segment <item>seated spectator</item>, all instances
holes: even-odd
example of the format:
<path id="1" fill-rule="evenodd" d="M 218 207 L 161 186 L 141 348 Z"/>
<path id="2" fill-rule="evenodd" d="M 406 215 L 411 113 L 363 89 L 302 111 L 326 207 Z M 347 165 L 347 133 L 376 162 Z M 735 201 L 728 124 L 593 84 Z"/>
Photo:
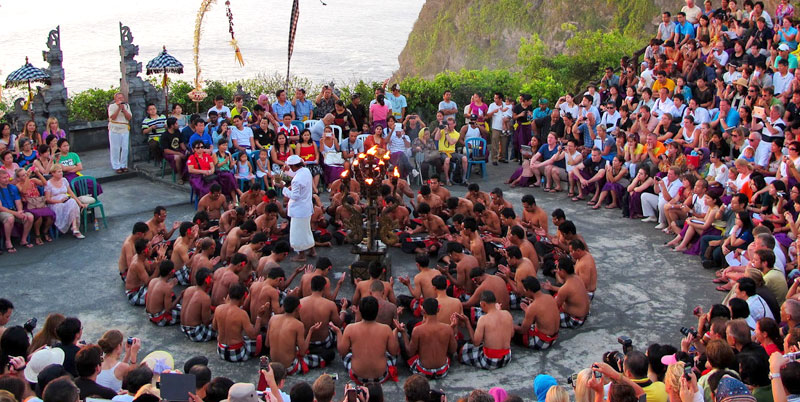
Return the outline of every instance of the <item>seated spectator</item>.
<path id="1" fill-rule="evenodd" d="M 202 140 L 195 140 L 192 144 L 193 154 L 187 158 L 187 167 L 189 175 L 189 183 L 195 193 L 196 197 L 201 198 L 210 191 L 211 184 L 220 184 L 218 175 L 215 174 L 215 166 L 214 161 L 205 148 Z"/>
<path id="2" fill-rule="evenodd" d="M 61 233 L 66 233 L 71 227 L 73 236 L 79 239 L 86 238 L 80 231 L 80 210 L 87 207 L 75 194 L 63 174 L 63 169 L 61 165 L 54 165 L 51 169 L 52 178 L 45 184 L 45 198 L 49 208 L 55 213 L 55 225 Z"/>
<path id="3" fill-rule="evenodd" d="M 21 197 L 18 188 L 14 185 L 10 183 L 10 177 L 0 172 L 0 222 L 3 226 L 3 233 L 5 240 L 5 250 L 10 253 L 14 253 L 17 251 L 12 244 L 12 232 L 16 224 L 21 227 L 20 246 L 31 248 L 33 246 L 27 242 L 27 238 L 34 221 L 34 215 L 24 210 Z"/>
<path id="4" fill-rule="evenodd" d="M 46 197 L 40 193 L 39 187 L 44 187 L 46 183 L 38 178 L 30 178 L 28 171 L 19 168 L 16 172 L 16 186 L 20 193 L 21 198 L 25 207 L 24 211 L 33 215 L 33 239 L 36 245 L 43 245 L 43 240 L 51 243 L 52 239 L 48 233 L 55 219 L 55 213 L 46 206 Z"/>
<path id="5" fill-rule="evenodd" d="M 79 177 L 79 173 L 83 170 L 83 166 L 79 157 L 76 153 L 70 151 L 70 145 L 66 138 L 61 138 L 57 143 L 59 154 L 55 161 L 55 162 L 63 167 L 63 176 L 71 184 L 75 178 Z M 88 182 L 87 194 L 77 194 L 80 195 L 92 195 L 93 191 L 92 188 L 93 184 Z M 102 194 L 102 188 L 98 182 L 96 191 L 97 195 Z"/>
<path id="6" fill-rule="evenodd" d="M 117 394 L 114 390 L 98 384 L 96 380 L 102 370 L 103 356 L 100 346 L 90 344 L 82 347 L 75 356 L 75 363 L 79 378 L 75 379 L 75 385 L 80 389 L 80 397 L 85 400 L 88 397 L 99 397 L 102 399 L 113 399 Z"/>

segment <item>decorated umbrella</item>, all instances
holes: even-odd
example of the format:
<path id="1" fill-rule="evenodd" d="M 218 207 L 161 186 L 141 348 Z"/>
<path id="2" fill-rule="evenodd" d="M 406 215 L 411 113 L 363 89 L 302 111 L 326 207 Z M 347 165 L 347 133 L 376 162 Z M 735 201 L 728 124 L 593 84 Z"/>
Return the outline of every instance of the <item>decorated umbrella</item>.
<path id="1" fill-rule="evenodd" d="M 28 99 L 23 107 L 24 110 L 28 110 L 32 120 L 33 118 L 33 109 L 32 104 L 33 94 L 31 86 L 31 82 L 40 82 L 49 85 L 50 83 L 50 76 L 47 72 L 32 65 L 26 56 L 26 62 L 22 67 L 12 72 L 6 79 L 6 88 L 17 86 L 23 86 L 27 83 L 28 91 Z"/>
<path id="2" fill-rule="evenodd" d="M 162 85 L 164 89 L 165 101 L 165 113 L 168 113 L 169 109 L 168 96 L 168 83 L 167 74 L 172 73 L 183 74 L 183 64 L 167 53 L 165 46 L 164 45 L 162 52 L 156 57 L 148 62 L 146 66 L 146 73 L 147 75 L 163 73 L 163 78 Z"/>

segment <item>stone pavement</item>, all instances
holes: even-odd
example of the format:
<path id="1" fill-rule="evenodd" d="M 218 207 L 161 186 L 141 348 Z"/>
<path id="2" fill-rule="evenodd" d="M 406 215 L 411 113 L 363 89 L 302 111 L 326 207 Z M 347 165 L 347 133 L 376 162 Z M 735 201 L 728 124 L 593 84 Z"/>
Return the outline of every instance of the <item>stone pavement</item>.
<path id="1" fill-rule="evenodd" d="M 629 335 L 639 350 L 654 342 L 679 345 L 679 327 L 696 325 L 691 309 L 696 305 L 708 306 L 723 297 L 709 284 L 713 274 L 702 269 L 697 258 L 669 251 L 661 246 L 668 238 L 647 224 L 622 218 L 619 210 L 591 210 L 583 203 L 570 203 L 564 193 L 553 195 L 530 189 L 510 189 L 503 183 L 512 170 L 513 165 L 489 166 L 489 176 L 484 179 L 472 177 L 486 192 L 499 185 L 517 211 L 521 210 L 520 198 L 527 193 L 535 194 L 539 205 L 549 212 L 561 207 L 586 239 L 598 265 L 598 290 L 585 325 L 578 330 L 562 330 L 555 346 L 543 353 L 513 347 L 511 363 L 506 368 L 488 372 L 454 363 L 447 378 L 432 383 L 432 388 L 441 388 L 453 399 L 474 388 L 503 387 L 527 400 L 535 400 L 532 388 L 533 377 L 541 373 L 551 374 L 564 386 L 569 375 L 601 359 L 602 352 L 621 349 L 616 340 L 619 335 Z M 88 231 L 86 240 L 77 240 L 66 234 L 52 244 L 0 256 L 0 296 L 12 300 L 17 306 L 10 324 L 19 325 L 35 315 L 41 324 L 49 312 L 78 316 L 84 324 L 84 339 L 95 342 L 106 329 L 118 328 L 126 335 L 144 339 L 141 357 L 153 350 L 162 349 L 172 353 L 179 365 L 193 355 L 202 354 L 210 357 L 212 374 L 226 376 L 238 381 L 255 381 L 258 362 L 226 363 L 217 358 L 214 343 L 198 344 L 189 342 L 178 328 L 158 328 L 148 323 L 142 309 L 128 306 L 117 272 L 119 247 L 135 222 L 149 219 L 153 207 L 160 204 L 168 207 L 168 221 L 189 219 L 193 213 L 187 190 L 176 189 L 167 175 L 169 185 L 140 178 L 104 183 L 103 201 L 109 216 L 109 228 L 98 232 Z M 345 246 L 319 250 L 319 254 L 332 259 L 337 278 L 354 259 Z M 412 257 L 392 248 L 391 253 L 394 275 L 414 275 L 415 268 Z M 401 370 L 400 383 L 386 383 L 383 388 L 388 400 L 402 400 L 402 383 L 409 374 L 405 366 Z M 348 380 L 341 361 L 338 357 L 326 371 L 339 373 L 338 392 Z M 288 378 L 286 390 L 299 381 L 312 382 L 324 370 L 313 370 L 310 374 Z M 351 297 L 353 289 L 348 280 L 342 290 L 342 296 Z M 455 186 L 450 189 L 456 195 L 464 195 L 465 187 Z M 406 293 L 406 288 L 395 281 L 395 292 Z M 298 265 L 287 263 L 284 269 L 288 272 Z"/>

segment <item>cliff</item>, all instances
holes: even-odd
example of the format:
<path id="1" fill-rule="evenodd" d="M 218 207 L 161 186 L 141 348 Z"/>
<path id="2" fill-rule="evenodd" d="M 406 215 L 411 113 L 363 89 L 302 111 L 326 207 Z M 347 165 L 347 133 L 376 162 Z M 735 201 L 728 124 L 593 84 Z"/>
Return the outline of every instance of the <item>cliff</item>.
<path id="1" fill-rule="evenodd" d="M 571 33 L 561 28 L 564 23 L 569 23 L 581 30 L 591 30 L 617 28 L 635 40 L 643 40 L 652 36 L 660 19 L 660 10 L 670 10 L 675 14 L 685 4 L 684 0 L 453 0 L 427 0 L 408 38 L 406 46 L 398 57 L 400 66 L 396 76 L 401 77 L 417 75 L 429 78 L 441 71 L 448 70 L 494 68 L 514 68 L 520 39 L 537 33 L 553 54 L 561 53 Z M 767 10 L 774 11 L 776 1 L 767 1 Z M 703 1 L 696 1 L 701 8 Z"/>

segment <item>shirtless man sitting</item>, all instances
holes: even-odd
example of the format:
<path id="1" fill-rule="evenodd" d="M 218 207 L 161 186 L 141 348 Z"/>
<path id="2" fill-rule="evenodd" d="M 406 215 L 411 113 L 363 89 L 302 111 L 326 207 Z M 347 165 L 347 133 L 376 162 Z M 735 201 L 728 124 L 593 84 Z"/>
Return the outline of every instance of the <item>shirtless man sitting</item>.
<path id="1" fill-rule="evenodd" d="M 432 212 L 431 208 L 427 203 L 423 202 L 418 205 L 417 210 L 419 217 L 418 226 L 413 229 L 407 229 L 399 235 L 400 239 L 398 244 L 404 252 L 417 254 L 422 253 L 434 253 L 438 251 L 441 246 L 440 240 L 449 234 L 449 230 L 442 218 Z M 425 232 L 429 235 L 426 239 L 415 241 L 411 236 Z"/>
<path id="2" fill-rule="evenodd" d="M 486 252 L 486 246 L 479 232 L 478 223 L 476 219 L 471 217 L 464 218 L 462 236 L 466 241 L 470 254 L 476 258 L 480 267 L 485 268 L 487 267 Z"/>
<path id="3" fill-rule="evenodd" d="M 431 282 L 433 278 L 441 274 L 436 270 L 429 268 L 430 260 L 427 254 L 417 254 L 415 257 L 416 266 L 419 272 L 415 275 L 412 283 L 407 276 L 398 277 L 398 281 L 407 287 L 411 295 L 400 295 L 398 298 L 399 303 L 402 307 L 410 309 L 415 317 L 422 317 L 422 301 L 427 298 L 436 298 L 436 292 Z"/>
<path id="4" fill-rule="evenodd" d="M 412 198 L 414 194 L 409 185 L 407 181 L 398 177 L 396 187 L 393 183 L 394 178 L 388 177 L 382 181 L 383 185 L 389 186 L 390 190 L 389 194 L 398 197 L 402 201 L 404 197 Z"/>
<path id="5" fill-rule="evenodd" d="M 377 299 L 379 304 L 378 314 L 375 320 L 376 322 L 384 324 L 394 328 L 395 321 L 398 317 L 398 309 L 397 305 L 388 301 L 385 296 L 386 288 L 383 281 L 373 281 L 370 286 L 370 291 L 369 295 Z M 355 315 L 356 321 L 360 321 L 360 317 L 357 310 Z"/>
<path id="6" fill-rule="evenodd" d="M 451 265 L 455 264 L 456 277 L 454 278 L 450 272 L 450 269 L 440 268 L 440 273 L 446 276 L 453 286 L 452 296 L 465 302 L 473 294 L 476 287 L 475 283 L 470 278 L 470 272 L 475 268 L 480 268 L 479 262 L 475 256 L 464 253 L 464 247 L 459 243 L 450 242 L 447 246 L 447 250 L 448 254 L 445 261 Z"/>
<path id="7" fill-rule="evenodd" d="M 288 375 L 307 373 L 310 368 L 325 367 L 324 360 L 314 355 L 306 354 L 313 332 L 323 327 L 321 322 L 314 323 L 309 329 L 307 334 L 303 323 L 300 319 L 301 302 L 295 296 L 287 296 L 284 302 L 284 313 L 274 316 L 270 319 L 267 334 L 268 343 L 270 347 L 270 357 L 272 361 L 283 364 Z"/>
<path id="8" fill-rule="evenodd" d="M 396 304 L 397 302 L 393 289 L 392 283 L 388 281 L 382 281 L 380 278 L 386 270 L 384 266 L 378 260 L 370 262 L 368 269 L 370 279 L 364 280 L 355 279 L 355 288 L 352 299 L 352 304 L 355 306 L 359 305 L 360 299 L 370 294 L 370 287 L 373 282 L 378 281 L 382 282 L 384 285 L 385 291 L 384 291 L 386 299 L 390 302 Z"/>
<path id="9" fill-rule="evenodd" d="M 197 271 L 194 279 L 197 284 L 186 289 L 183 293 L 182 306 L 180 319 L 182 332 L 193 342 L 206 342 L 215 339 L 217 334 L 212 327 L 212 318 L 211 299 L 209 295 L 213 283 L 211 270 L 207 268 L 202 268 Z"/>
<path id="10" fill-rule="evenodd" d="M 469 312 L 469 318 L 474 323 L 478 321 L 480 317 L 487 313 L 483 310 L 482 294 L 486 291 L 489 291 L 497 302 L 502 310 L 509 310 L 509 304 L 510 298 L 509 291 L 504 280 L 498 276 L 487 274 L 482 268 L 473 268 L 470 273 L 470 278 L 477 286 L 476 290 L 468 300 L 462 303 L 464 310 Z"/>
<path id="11" fill-rule="evenodd" d="M 251 324 L 250 320 L 247 314 L 242 308 L 244 301 L 246 289 L 243 285 L 237 283 L 231 286 L 224 303 L 216 308 L 212 322 L 212 327 L 218 334 L 217 352 L 221 359 L 232 362 L 246 361 L 252 356 L 259 355 L 262 345 L 262 335 L 258 333 L 268 319 L 269 305 L 263 305 L 259 307 L 255 325 Z"/>
<path id="12" fill-rule="evenodd" d="M 449 324 L 440 322 L 437 317 L 439 310 L 439 305 L 436 298 L 426 298 L 422 303 L 423 321 L 414 327 L 410 341 L 406 332 L 402 331 L 405 348 L 411 357 L 408 361 L 412 373 L 423 375 L 430 379 L 440 379 L 446 376 L 450 366 L 450 357 L 457 351 L 457 341 Z"/>
<path id="13" fill-rule="evenodd" d="M 513 208 L 513 205 L 508 201 L 504 199 L 502 190 L 499 188 L 494 188 L 490 195 L 491 201 L 490 205 L 485 206 L 494 212 L 499 216 L 501 211 L 505 208 Z"/>
<path id="14" fill-rule="evenodd" d="M 531 194 L 526 194 L 521 199 L 523 206 L 522 218 L 520 222 L 527 231 L 533 233 L 537 236 L 546 236 L 548 233 L 548 217 L 546 212 L 536 204 L 535 197 Z"/>
<path id="15" fill-rule="evenodd" d="M 180 267 L 175 271 L 175 276 L 177 283 L 183 286 L 190 286 L 190 276 L 191 272 L 190 265 L 190 252 L 194 250 L 196 237 L 198 233 L 198 227 L 191 222 L 182 222 L 179 228 L 179 236 L 173 244 L 173 248 L 170 260 L 175 267 Z"/>
<path id="16" fill-rule="evenodd" d="M 464 196 L 474 204 L 479 202 L 485 206 L 489 206 L 491 202 L 491 199 L 488 193 L 481 191 L 479 185 L 476 183 L 471 183 L 468 187 L 468 193 Z"/>
<path id="17" fill-rule="evenodd" d="M 362 321 L 347 326 L 343 333 L 335 326 L 330 327 L 335 331 L 338 339 L 338 350 L 343 359 L 345 367 L 348 371 L 350 378 L 360 385 L 370 382 L 382 383 L 389 379 L 397 381 L 396 356 L 399 352 L 399 344 L 397 335 L 399 328 L 392 330 L 389 326 L 375 321 L 378 314 L 379 304 L 375 297 L 368 296 L 361 299 L 359 309 Z"/>
<path id="18" fill-rule="evenodd" d="M 191 285 L 198 285 L 195 281 L 198 270 L 204 268 L 211 270 L 219 263 L 219 257 L 213 257 L 216 249 L 216 244 L 212 238 L 208 237 L 204 237 L 196 242 L 197 246 L 194 254 L 189 261 L 189 265 L 191 269 L 190 273 Z"/>
<path id="19" fill-rule="evenodd" d="M 510 244 L 519 248 L 523 256 L 529 260 L 533 264 L 535 269 L 538 271 L 539 265 L 539 256 L 533 244 L 528 239 L 524 230 L 521 226 L 514 226 L 509 228 L 509 234 L 507 237 Z"/>
<path id="20" fill-rule="evenodd" d="M 543 350 L 549 348 L 557 339 L 560 326 L 560 316 L 558 306 L 554 298 L 550 295 L 543 292 L 539 281 L 534 277 L 527 277 L 522 281 L 524 286 L 523 295 L 533 301 L 529 303 L 523 302 L 524 318 L 520 326 L 514 326 L 515 333 L 514 342 L 535 350 Z"/>
<path id="21" fill-rule="evenodd" d="M 560 326 L 563 328 L 577 328 L 583 325 L 589 313 L 590 305 L 590 300 L 582 279 L 575 274 L 574 265 L 571 258 L 567 256 L 563 256 L 558 261 L 556 267 L 556 277 L 564 284 L 558 287 L 548 284 L 542 286 L 544 289 L 557 292 L 555 298 L 560 311 Z"/>
<path id="22" fill-rule="evenodd" d="M 428 184 L 432 193 L 438 196 L 443 202 L 451 198 L 451 194 L 449 190 L 445 187 L 441 185 L 440 179 L 438 175 L 432 175 L 428 181 Z"/>
<path id="23" fill-rule="evenodd" d="M 502 233 L 502 229 L 499 214 L 495 213 L 493 210 L 489 209 L 482 204 L 474 204 L 473 209 L 473 215 L 480 221 L 479 229 L 481 233 L 485 235 L 488 234 L 494 236 L 500 236 Z"/>
<path id="24" fill-rule="evenodd" d="M 254 222 L 255 222 L 258 230 L 267 234 L 270 241 L 277 241 L 286 235 L 285 230 L 287 226 L 286 223 L 279 225 L 279 209 L 277 203 L 268 203 L 266 206 L 262 214 L 255 218 Z"/>
<path id="25" fill-rule="evenodd" d="M 123 243 L 118 262 L 119 273 L 123 282 L 125 282 L 128 270 L 135 255 L 134 244 L 136 240 L 144 238 L 149 229 L 146 223 L 142 222 L 136 222 L 133 227 L 132 234 L 127 237 Z"/>
<path id="26" fill-rule="evenodd" d="M 271 307 L 272 314 L 279 314 L 283 313 L 282 304 L 286 295 L 281 289 L 286 279 L 284 270 L 279 267 L 274 267 L 269 269 L 267 275 L 258 278 L 250 287 L 250 304 L 249 302 L 251 322 L 254 322 L 258 306 L 268 303 Z"/>
<path id="27" fill-rule="evenodd" d="M 222 248 L 220 254 L 221 261 L 226 261 L 239 249 L 242 244 L 246 243 L 257 230 L 257 226 L 253 220 L 247 220 L 239 226 L 232 229 L 226 236 L 223 242 Z"/>
<path id="28" fill-rule="evenodd" d="M 165 241 L 169 240 L 176 229 L 178 229 L 180 222 L 173 222 L 172 228 L 168 233 L 165 224 L 167 216 L 167 211 L 165 207 L 161 206 L 157 206 L 154 210 L 152 218 L 146 222 L 148 227 L 148 231 L 144 237 L 148 241 L 152 240 L 155 236 L 160 235 Z"/>
<path id="29" fill-rule="evenodd" d="M 586 287 L 587 293 L 591 301 L 593 298 L 596 290 L 597 282 L 597 273 L 595 261 L 591 254 L 587 251 L 584 243 L 577 239 L 573 239 L 570 243 L 570 248 L 571 254 L 575 261 L 574 269 L 577 276 L 580 277 Z"/>
<path id="30" fill-rule="evenodd" d="M 508 364 L 511 359 L 510 343 L 514 332 L 512 316 L 509 312 L 496 307 L 498 302 L 493 292 L 489 290 L 480 290 L 480 308 L 485 314 L 478 319 L 477 325 L 474 332 L 469 318 L 462 314 L 453 317 L 451 326 L 462 326 L 467 329 L 471 342 L 464 343 L 459 352 L 459 358 L 462 363 L 489 370 L 500 368 Z"/>
<path id="31" fill-rule="evenodd" d="M 280 241 L 274 245 L 270 254 L 259 259 L 257 271 L 257 277 L 266 277 L 272 268 L 280 268 L 282 263 L 288 256 L 291 252 L 291 247 L 287 241 Z M 296 276 L 303 272 L 304 272 L 305 267 L 299 266 L 292 274 L 289 279 L 282 282 L 281 286 L 281 290 L 283 290 L 292 283 Z"/>
<path id="32" fill-rule="evenodd" d="M 240 284 L 244 282 L 241 279 L 242 273 L 246 268 L 248 261 L 246 256 L 237 252 L 231 260 L 230 265 L 218 269 L 214 272 L 213 279 L 214 285 L 212 289 L 211 298 L 213 306 L 218 306 L 224 302 L 225 298 L 229 293 L 230 288 L 235 284 Z"/>
<path id="33" fill-rule="evenodd" d="M 148 286 L 148 293 L 146 297 L 146 311 L 150 321 L 160 327 L 172 325 L 180 322 L 181 306 L 180 302 L 182 294 L 176 298 L 173 289 L 177 282 L 175 278 L 170 278 L 174 272 L 174 265 L 170 260 L 165 260 L 160 263 L 158 271 L 158 277 L 151 279 Z"/>
<path id="34" fill-rule="evenodd" d="M 381 213 L 381 215 L 389 214 L 396 228 L 404 228 L 409 224 L 410 210 L 404 205 L 400 205 L 396 197 L 390 196 L 384 199 L 386 205 Z"/>
<path id="35" fill-rule="evenodd" d="M 157 256 L 154 265 L 147 261 L 148 255 L 152 252 L 148 244 L 148 240 L 142 238 L 134 241 L 134 250 L 135 254 L 131 262 L 125 282 L 125 291 L 129 304 L 136 306 L 144 306 L 146 301 L 147 287 L 151 280 L 157 277 L 159 273 L 155 267 L 155 263 L 159 263 L 165 259 L 166 249 L 165 243 L 157 247 Z"/>
<path id="36" fill-rule="evenodd" d="M 330 329 L 329 324 L 340 327 L 344 324 L 344 313 L 340 311 L 336 304 L 322 295 L 327 283 L 323 276 L 316 276 L 311 279 L 311 295 L 305 297 L 300 300 L 301 308 L 299 312 L 299 317 L 308 332 L 308 337 L 310 341 L 307 345 L 309 359 L 305 359 L 310 368 L 323 367 L 334 359 L 336 354 L 335 346 L 337 341 L 334 331 Z"/>
<path id="37" fill-rule="evenodd" d="M 520 249 L 514 245 L 505 250 L 506 259 L 509 265 L 508 267 L 501 265 L 498 266 L 498 270 L 503 274 L 501 277 L 506 280 L 510 289 L 510 308 L 515 309 L 519 309 L 522 301 L 522 293 L 524 293 L 524 287 L 523 282 L 525 278 L 537 276 L 537 270 L 533 263 L 527 258 L 523 257 Z"/>
<path id="38" fill-rule="evenodd" d="M 432 193 L 430 187 L 427 185 L 422 185 L 416 197 L 417 208 L 423 203 L 425 203 L 430 206 L 431 213 L 439 216 L 441 212 L 444 205 L 444 201 L 437 195 Z"/>
<path id="39" fill-rule="evenodd" d="M 247 256 L 250 267 L 251 270 L 255 271 L 259 263 L 264 248 L 268 240 L 267 235 L 262 232 L 256 231 L 251 237 L 249 243 L 243 245 L 236 251 Z"/>
<path id="40" fill-rule="evenodd" d="M 362 207 L 355 204 L 355 199 L 351 196 L 348 195 L 345 199 L 343 204 L 337 206 L 334 213 L 333 217 L 334 217 L 333 225 L 341 230 L 346 231 L 345 222 L 349 222 L 354 213 L 360 215 L 362 211 Z"/>
<path id="41" fill-rule="evenodd" d="M 474 206 L 473 202 L 466 198 L 456 197 L 451 197 L 446 200 L 447 212 L 451 217 L 457 214 L 461 214 L 466 217 L 469 216 L 473 216 L 473 210 Z"/>
<path id="42" fill-rule="evenodd" d="M 332 270 L 332 263 L 328 257 L 319 257 L 315 267 L 312 271 L 309 264 L 307 267 L 306 272 L 301 278 L 300 283 L 300 297 L 310 296 L 312 294 L 311 283 L 312 277 L 321 276 L 325 279 L 326 283 L 325 289 L 323 291 L 323 296 L 331 300 L 336 300 L 342 285 L 346 277 L 345 273 L 338 281 L 332 294 L 330 291 L 330 281 L 328 276 Z"/>
<path id="43" fill-rule="evenodd" d="M 432 284 L 436 290 L 436 298 L 439 308 L 439 310 L 436 317 L 439 322 L 449 325 L 452 314 L 461 314 L 463 311 L 462 305 L 460 300 L 454 297 L 450 297 L 447 293 L 448 282 L 445 276 L 439 275 L 432 279 Z"/>
<path id="44" fill-rule="evenodd" d="M 228 233 L 232 228 L 238 226 L 244 222 L 246 218 L 246 214 L 247 210 L 241 206 L 224 212 L 221 216 L 219 220 L 219 231 L 220 235 L 224 235 Z"/>
<path id="45" fill-rule="evenodd" d="M 203 211 L 207 212 L 210 220 L 215 221 L 220 221 L 223 212 L 228 204 L 225 196 L 221 192 L 221 186 L 217 183 L 213 183 L 210 188 L 210 192 L 205 195 L 199 200 L 197 208 L 198 211 Z"/>

